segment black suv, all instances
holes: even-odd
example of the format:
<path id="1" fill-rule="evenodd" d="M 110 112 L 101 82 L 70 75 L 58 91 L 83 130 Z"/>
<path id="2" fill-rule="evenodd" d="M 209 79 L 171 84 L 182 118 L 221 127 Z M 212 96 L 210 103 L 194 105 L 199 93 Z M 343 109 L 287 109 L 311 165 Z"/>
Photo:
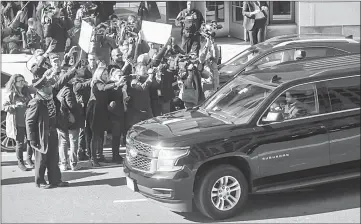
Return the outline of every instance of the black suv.
<path id="1" fill-rule="evenodd" d="M 335 57 L 289 63 L 262 70 L 250 71 L 235 77 L 202 104 L 190 110 L 182 110 L 141 122 L 132 127 L 127 136 L 126 155 L 124 167 L 128 187 L 166 205 L 177 211 L 191 211 L 193 202 L 203 214 L 214 219 L 225 219 L 240 213 L 249 193 L 259 193 L 274 192 L 360 177 L 360 54 Z"/>
<path id="2" fill-rule="evenodd" d="M 220 77 L 219 77 L 221 86 L 235 75 L 244 70 L 249 70 L 255 68 L 261 69 L 277 65 L 281 63 L 306 59 L 313 59 L 325 57 L 338 56 L 360 53 L 360 43 L 350 37 L 313 34 L 304 34 L 300 35 L 296 34 L 297 35 L 288 35 L 275 37 L 267 40 L 259 44 L 250 47 L 219 66 Z"/>

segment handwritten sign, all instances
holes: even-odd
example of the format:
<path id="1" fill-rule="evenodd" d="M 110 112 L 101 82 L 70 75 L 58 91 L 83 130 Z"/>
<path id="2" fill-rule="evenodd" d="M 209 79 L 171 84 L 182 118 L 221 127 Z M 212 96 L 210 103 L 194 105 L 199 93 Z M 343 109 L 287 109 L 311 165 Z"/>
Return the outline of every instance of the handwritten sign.
<path id="1" fill-rule="evenodd" d="M 84 21 L 82 21 L 80 34 L 79 41 L 79 46 L 87 53 L 89 53 L 91 51 L 92 47 L 91 40 L 93 32 L 93 27 L 88 23 Z"/>
<path id="2" fill-rule="evenodd" d="M 161 23 L 145 21 L 142 21 L 142 30 L 141 30 L 143 37 L 144 41 L 151 42 L 159 44 L 166 44 L 168 40 L 171 35 L 172 27 L 172 25 Z"/>

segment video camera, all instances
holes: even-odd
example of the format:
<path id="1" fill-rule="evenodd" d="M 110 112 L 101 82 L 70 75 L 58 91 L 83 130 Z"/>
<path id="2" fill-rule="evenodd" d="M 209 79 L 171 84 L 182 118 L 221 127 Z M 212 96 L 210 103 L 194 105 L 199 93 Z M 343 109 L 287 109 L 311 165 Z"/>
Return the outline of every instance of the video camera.
<path id="1" fill-rule="evenodd" d="M 204 23 L 201 25 L 200 32 L 201 35 L 206 38 L 213 37 L 215 37 L 216 33 L 214 32 L 217 30 L 219 30 L 223 28 L 223 26 L 219 24 L 215 21 L 211 21 L 210 23 Z"/>

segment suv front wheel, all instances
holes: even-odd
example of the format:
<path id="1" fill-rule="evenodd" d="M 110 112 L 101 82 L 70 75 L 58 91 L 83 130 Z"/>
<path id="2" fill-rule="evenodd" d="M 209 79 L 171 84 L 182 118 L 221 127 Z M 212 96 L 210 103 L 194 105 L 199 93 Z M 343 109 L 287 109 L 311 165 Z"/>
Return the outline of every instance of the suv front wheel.
<path id="1" fill-rule="evenodd" d="M 248 183 L 242 172 L 236 167 L 229 165 L 220 165 L 206 173 L 197 184 L 195 188 L 195 204 L 202 214 L 216 220 L 223 220 L 234 216 L 240 212 L 241 208 L 245 203 L 248 197 Z"/>

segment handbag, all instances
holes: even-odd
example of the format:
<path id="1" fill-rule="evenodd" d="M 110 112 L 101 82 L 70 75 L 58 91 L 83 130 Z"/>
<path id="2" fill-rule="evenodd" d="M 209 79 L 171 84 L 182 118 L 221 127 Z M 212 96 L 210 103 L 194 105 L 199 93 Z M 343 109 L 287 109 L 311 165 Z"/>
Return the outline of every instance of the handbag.
<path id="1" fill-rule="evenodd" d="M 255 20 L 260 20 L 265 19 L 265 16 L 263 12 L 261 11 L 255 14 Z"/>

